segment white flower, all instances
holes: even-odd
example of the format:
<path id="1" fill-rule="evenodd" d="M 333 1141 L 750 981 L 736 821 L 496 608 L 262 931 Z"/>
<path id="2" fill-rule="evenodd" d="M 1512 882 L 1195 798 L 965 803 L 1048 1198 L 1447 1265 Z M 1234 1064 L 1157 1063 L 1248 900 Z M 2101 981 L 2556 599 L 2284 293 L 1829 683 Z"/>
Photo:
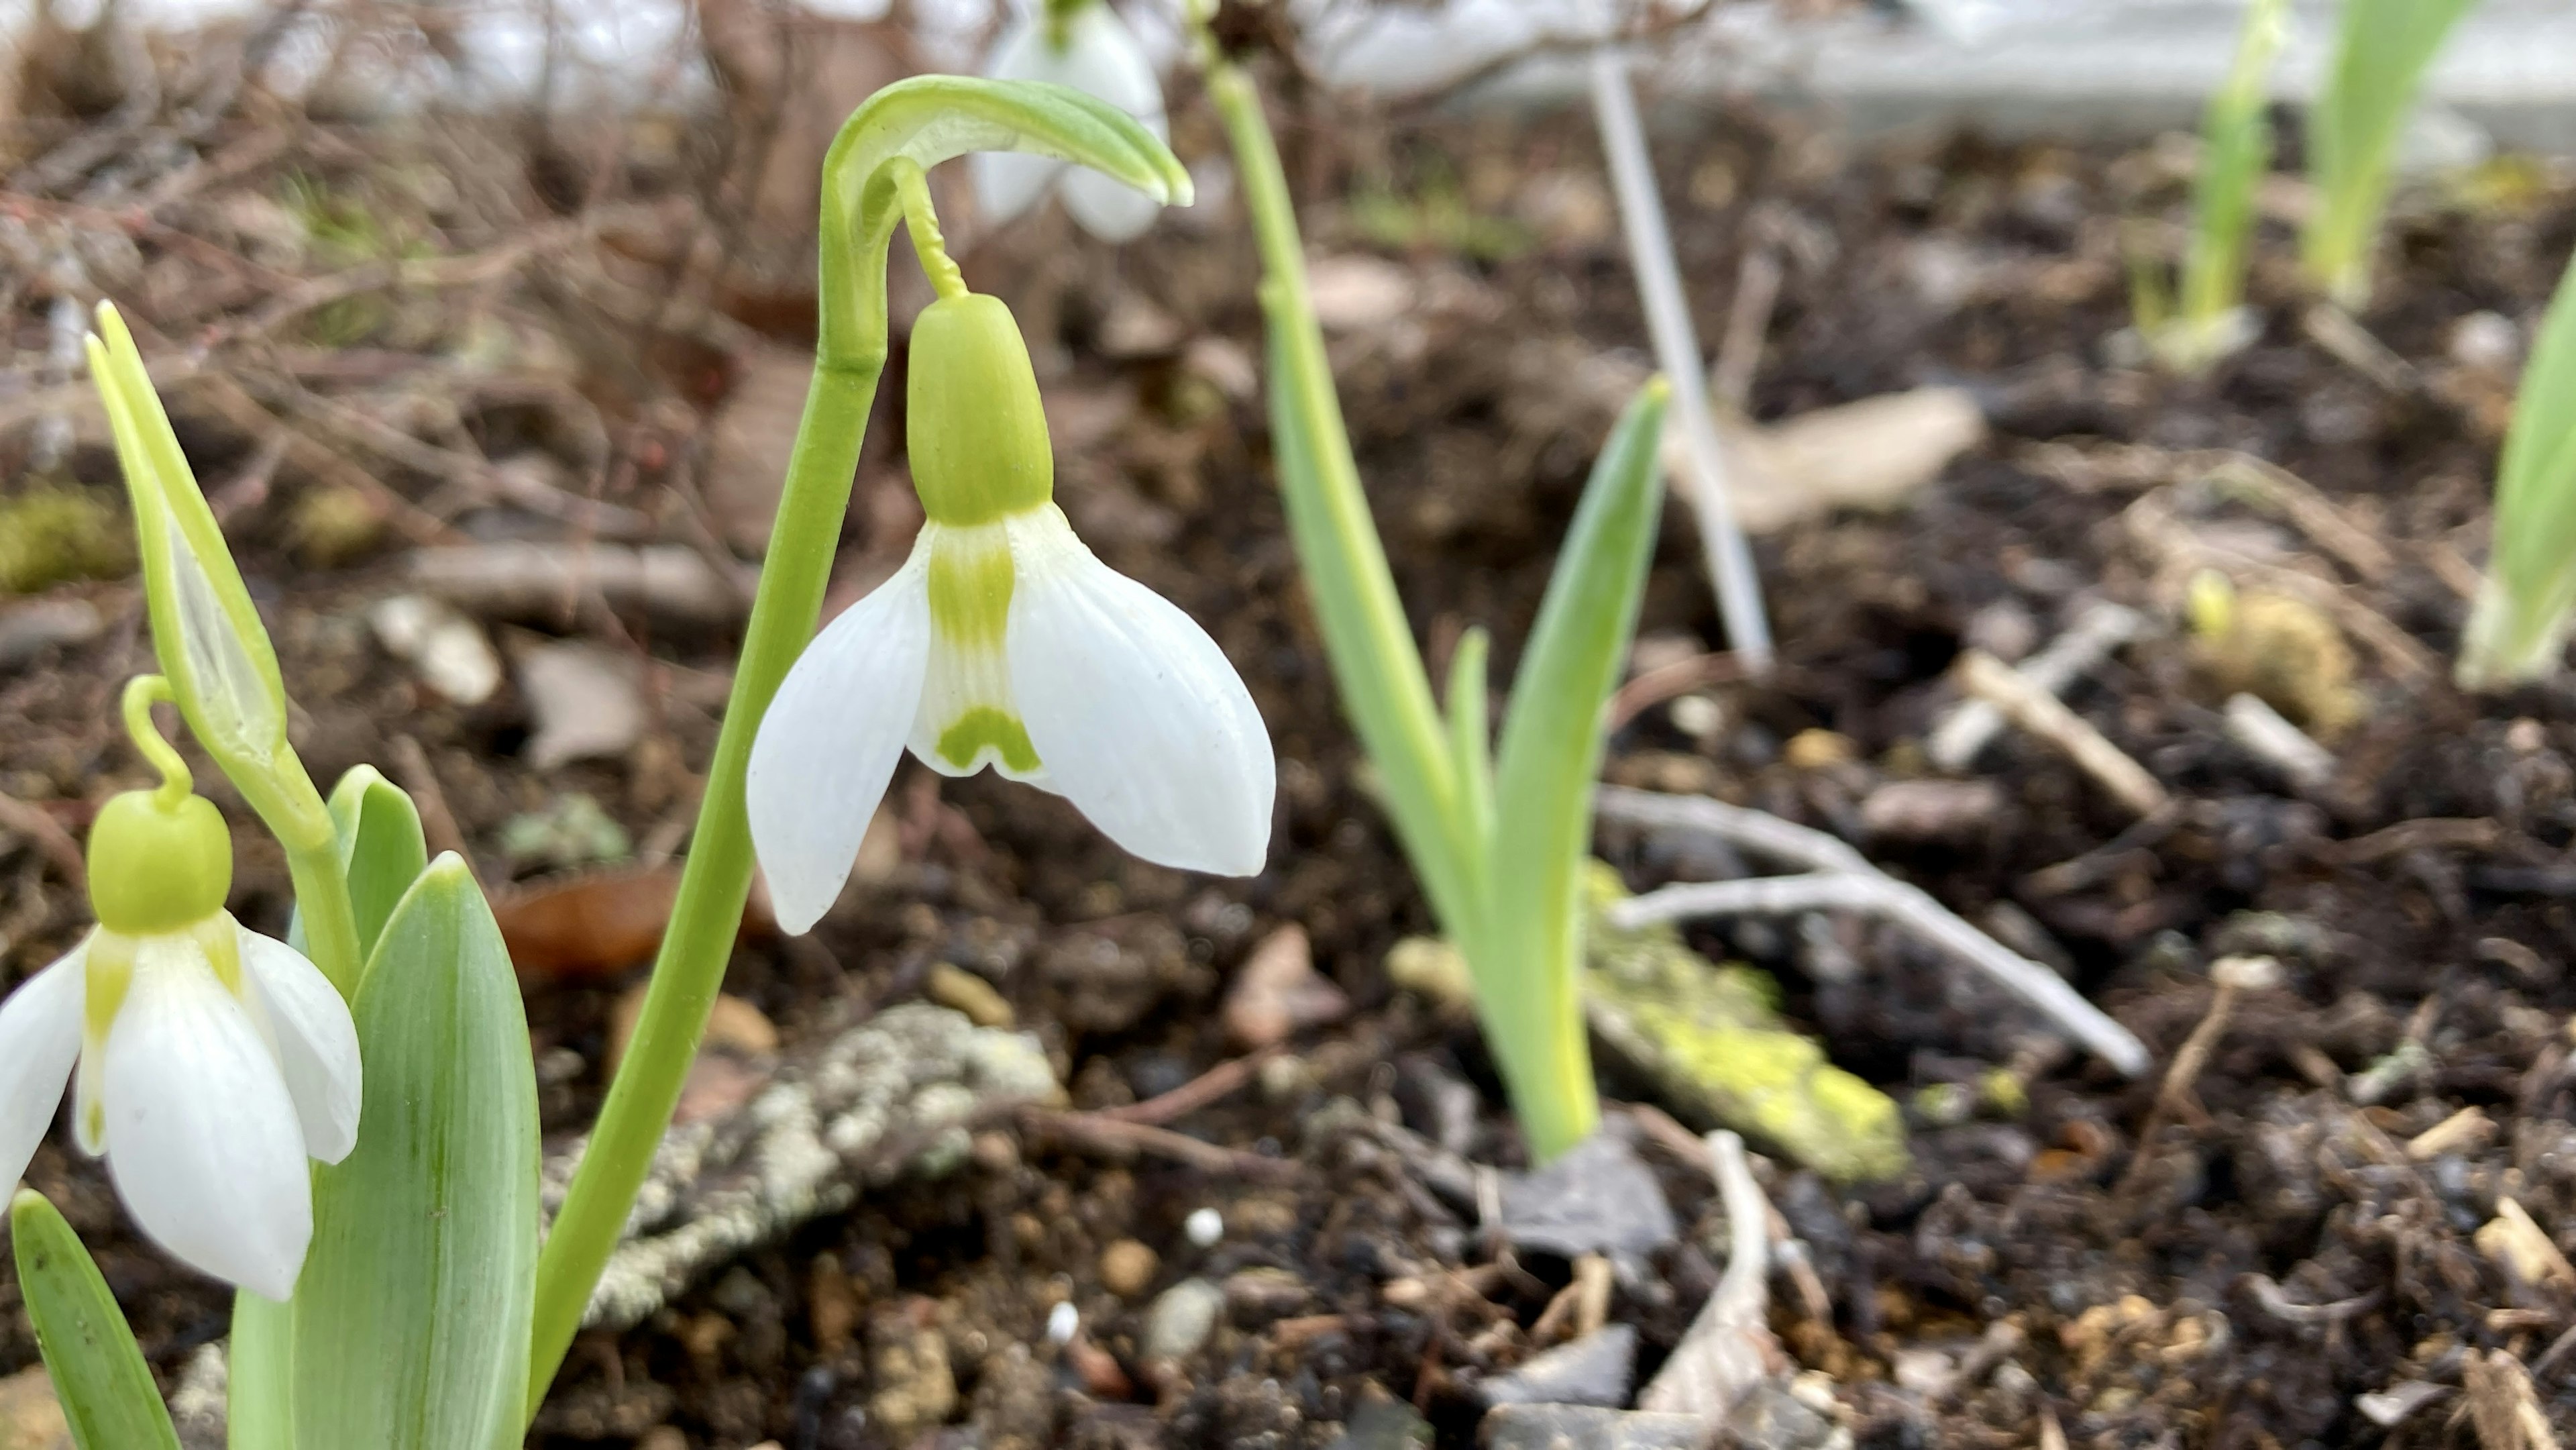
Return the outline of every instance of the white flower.
<path id="1" fill-rule="evenodd" d="M 903 568 L 827 626 L 792 669 L 763 719 L 749 762 L 747 793 L 751 831 L 781 926 L 804 932 L 835 899 L 904 747 L 940 773 L 963 776 L 987 766 L 1062 795 L 1124 849 L 1159 864 L 1229 875 L 1257 874 L 1267 853 L 1276 768 L 1266 731 L 1246 687 L 1214 642 L 1176 606 L 1104 565 L 1078 539 L 1056 505 L 1042 502 L 975 525 L 927 523 Z"/>
<path id="2" fill-rule="evenodd" d="M 1060 83 L 1090 93 L 1133 115 L 1158 137 L 1169 139 L 1163 99 L 1155 69 L 1135 35 L 1103 0 L 1091 0 L 1069 16 L 1046 14 L 1052 7 L 1040 0 L 1037 13 L 1017 15 L 997 42 L 985 69 L 990 78 Z M 1160 206 L 1152 197 L 1090 169 L 1020 152 L 981 152 L 972 161 L 978 204 L 988 224 L 999 225 L 1033 208 L 1054 185 L 1074 219 L 1097 238 L 1114 243 L 1131 240 L 1149 228 Z"/>
<path id="3" fill-rule="evenodd" d="M 354 1147 L 360 1107 L 359 1048 L 349 1009 L 322 973 L 293 947 L 242 928 L 221 910 L 189 927 L 137 936 L 101 929 L 0 1002 L 0 1184 L 21 1176 L 75 1073 L 75 1139 L 87 1153 L 104 1154 L 119 1194 L 141 1229 L 173 1256 L 205 1272 L 280 1302 L 292 1296 L 312 1232 L 307 1157 L 336 1164 Z"/>

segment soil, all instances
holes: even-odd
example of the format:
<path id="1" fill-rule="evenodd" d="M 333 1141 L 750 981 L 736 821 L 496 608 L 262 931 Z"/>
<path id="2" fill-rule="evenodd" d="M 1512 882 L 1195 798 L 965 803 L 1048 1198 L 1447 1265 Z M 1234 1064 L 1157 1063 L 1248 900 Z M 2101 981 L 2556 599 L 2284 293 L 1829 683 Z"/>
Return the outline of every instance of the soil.
<path id="1" fill-rule="evenodd" d="M 2576 691 L 2463 698 L 2446 681 L 2516 362 L 2479 351 L 2463 317 L 2534 320 L 2576 235 L 2576 193 L 2543 172 L 2502 167 L 2402 206 L 2364 327 L 2391 355 L 2380 379 L 2309 337 L 2277 217 L 2253 285 L 2261 338 L 2197 383 L 2122 365 L 2125 218 L 2177 216 L 2185 181 L 2169 155 L 1896 141 L 1865 148 L 1742 114 L 1658 142 L 1703 337 L 1720 337 L 1748 250 L 1783 263 L 1748 406 L 1762 420 L 1928 383 L 1968 388 L 1993 434 L 1892 514 L 1807 520 L 1758 548 L 1783 659 L 1773 680 L 1695 690 L 1714 710 L 1654 703 L 1615 735 L 1609 779 L 1747 803 L 1855 838 L 1886 866 L 2060 970 L 2155 1049 L 2150 1077 L 2126 1082 L 1942 956 L 1871 927 L 1752 921 L 1693 930 L 1696 945 L 1774 974 L 1788 1018 L 1909 1108 L 1914 1168 L 1897 1182 L 1839 1186 L 1777 1159 L 1757 1175 L 1814 1268 L 1821 1304 L 1776 1281 L 1771 1318 L 1802 1383 L 1863 1446 L 2442 1443 L 2493 1350 L 2527 1365 L 2552 1422 L 2576 1429 L 2563 1375 L 2576 1274 L 2483 1232 L 2514 1201 L 2545 1229 L 2576 1216 L 2566 958 L 2576 946 Z M 1440 1136 L 1435 1103 L 1475 1090 L 1466 1156 L 1510 1168 L 1520 1152 L 1475 1032 L 1388 984 L 1388 948 L 1433 926 L 1369 795 L 1305 608 L 1271 480 L 1258 392 L 1228 391 L 1261 352 L 1241 217 L 1219 203 L 1112 255 L 1050 217 L 964 251 L 968 278 L 1013 300 L 1038 342 L 1058 423 L 1061 498 L 1093 548 L 1203 621 L 1246 675 L 1278 746 L 1282 792 L 1272 868 L 1249 882 L 1189 878 L 1124 857 L 1056 799 L 994 779 L 901 775 L 902 849 L 803 945 L 749 936 L 727 982 L 795 1048 L 836 1008 L 909 999 L 942 960 L 986 976 L 1058 1063 L 1076 1113 L 1151 1099 L 1239 1056 L 1217 1011 L 1253 946 L 1293 922 L 1355 1008 L 1170 1128 L 1238 1151 L 1233 1172 L 998 1123 L 952 1176 L 895 1185 L 720 1272 L 632 1333 L 583 1337 L 529 1443 L 540 1446 L 1327 1446 L 1370 1404 L 1414 1405 L 1446 1446 L 1475 1444 L 1478 1383 L 1521 1360 L 1570 1263 L 1505 1253 L 1336 1102 Z M 1336 333 L 1343 397 L 1408 609 L 1437 666 L 1463 627 L 1485 624 L 1506 674 L 1643 333 L 1588 127 L 1569 120 L 1370 115 L 1314 102 L 1282 124 L 1316 251 L 1391 261 L 1415 302 Z M 543 875 L 502 851 L 504 825 L 584 793 L 651 851 L 688 821 L 731 639 L 630 611 L 540 623 L 647 661 L 648 726 L 614 759 L 534 769 L 531 703 L 515 685 L 474 709 L 445 704 L 369 638 L 366 607 L 407 587 L 398 537 L 319 560 L 295 505 L 330 486 L 308 462 L 261 463 L 254 440 L 200 403 L 181 422 L 277 637 L 318 779 L 413 740 L 487 881 Z M 304 177 L 378 199 L 455 165 L 464 221 L 398 240 L 442 251 L 496 245 L 574 207 L 685 199 L 722 234 L 740 155 L 650 155 L 645 124 L 613 133 L 624 153 L 471 128 L 243 113 L 203 146 L 220 157 L 267 127 L 281 149 L 142 223 L 68 184 L 0 196 L 11 225 L 120 239 L 136 256 L 92 269 L 165 348 L 251 313 L 295 281 L 222 206 Z M 707 439 L 764 349 L 798 348 L 796 294 L 613 229 L 465 294 L 526 359 L 558 345 L 613 445 L 589 489 L 688 537 L 691 508 L 731 487 Z M 1963 836 L 1923 843 L 1862 837 L 1861 806 L 1882 783 L 1916 776 L 1958 651 L 2042 642 L 2095 595 L 2148 609 L 2160 627 L 2070 692 L 2070 703 L 2175 793 L 2172 812 L 2141 824 L 2048 746 L 2008 732 L 1978 762 L 2001 804 Z M 2227 733 L 2220 652 L 2177 620 L 2189 564 L 2151 520 L 2238 558 L 2247 595 L 2297 573 L 2357 640 L 2359 707 L 2330 782 L 2301 792 Z M 0 787 L 70 830 L 137 767 L 107 728 L 113 691 L 148 660 L 134 591 L 114 581 L 56 587 L 103 610 L 105 632 L 0 672 Z M 544 408 L 461 389 L 420 362 L 453 339 L 434 292 L 393 287 L 298 322 L 256 359 L 331 393 L 469 401 L 440 447 L 571 452 Z M 228 1299 L 133 1240 L 97 1168 L 50 1141 L 28 1174 L 90 1241 L 165 1378 L 227 1329 Z M 1650 1132 L 1641 1146 L 1684 1230 L 1621 1277 L 1610 1318 L 1640 1330 L 1642 1383 L 1715 1283 L 1725 1222 L 1704 1171 Z M 622 973 L 529 976 L 549 1135 L 578 1130 L 596 1105 Z M 85 911 L 59 869 L 23 831 L 0 837 L 10 978 L 73 943 Z M 2386 558 L 2376 569 L 2204 481 L 2211 449 L 2248 453 L 2301 477 Z M 892 376 L 854 504 L 841 601 L 910 538 Z M 1675 509 L 1649 585 L 1643 636 L 1668 655 L 1723 647 L 1694 540 Z M 2213 1004 L 2212 961 L 2273 956 L 2281 984 L 2236 999 L 2203 1066 L 2158 1108 L 2158 1080 Z M 501 505 L 460 512 L 428 471 L 368 456 L 386 488 L 479 534 L 565 538 L 562 526 Z M 1187 1278 L 1221 1286 L 1218 1326 L 1175 1361 L 1144 1351 L 1156 1296 Z M 1599 845 L 1637 890 L 1710 869 L 1687 844 L 1609 829 Z M 283 866 L 237 807 L 241 918 L 283 925 Z M 21 272 L 8 291 L 20 357 L 41 357 L 51 286 Z M 37 1357 L 0 1268 L 0 1373 Z M 2358 1398 L 2421 1382 L 2428 1399 L 2388 1430 Z M 113 457 L 84 436 L 63 471 L 104 490 Z M 721 305 L 635 309 L 658 275 Z M 1180 153 L 1217 154 L 1202 110 L 1180 101 Z M 1074 1345 L 1048 1336 L 1059 1301 L 1080 1311 Z M 1184 1224 L 1206 1208 L 1225 1231 L 1201 1247 Z"/>

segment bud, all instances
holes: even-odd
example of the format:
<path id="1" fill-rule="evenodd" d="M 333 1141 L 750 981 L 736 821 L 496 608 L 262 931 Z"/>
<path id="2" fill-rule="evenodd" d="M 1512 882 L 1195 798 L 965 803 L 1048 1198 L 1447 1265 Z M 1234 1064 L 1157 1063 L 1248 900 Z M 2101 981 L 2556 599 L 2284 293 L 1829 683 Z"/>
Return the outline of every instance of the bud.
<path id="1" fill-rule="evenodd" d="M 908 447 L 915 487 L 930 522 L 960 527 L 989 524 L 1052 501 L 1052 452 L 1043 407 L 1027 348 L 1008 306 L 995 296 L 972 293 L 942 298 L 923 310 L 912 331 L 907 391 Z"/>

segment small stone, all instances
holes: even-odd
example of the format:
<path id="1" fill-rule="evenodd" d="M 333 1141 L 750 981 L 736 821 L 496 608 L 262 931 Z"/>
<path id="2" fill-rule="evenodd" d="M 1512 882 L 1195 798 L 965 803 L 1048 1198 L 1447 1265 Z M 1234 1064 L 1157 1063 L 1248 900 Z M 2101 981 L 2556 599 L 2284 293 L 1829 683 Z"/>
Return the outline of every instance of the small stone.
<path id="1" fill-rule="evenodd" d="M 1227 1277 L 1222 1286 L 1228 1306 L 1239 1314 L 1263 1318 L 1274 1318 L 1296 1312 L 1309 1302 L 1310 1296 L 1303 1279 L 1289 1271 L 1265 1266 L 1242 1270 Z"/>
<path id="2" fill-rule="evenodd" d="M 1221 1213 L 1213 1207 L 1201 1207 L 1190 1214 L 1184 1222 L 1184 1234 L 1194 1246 L 1203 1249 L 1212 1247 L 1223 1237 L 1225 1226 Z"/>
<path id="3" fill-rule="evenodd" d="M 1150 1308 L 1141 1342 L 1142 1357 L 1148 1361 L 1177 1361 L 1186 1359 L 1202 1348 L 1213 1334 L 1225 1301 L 1222 1289 L 1202 1278 L 1189 1278 L 1174 1285 L 1157 1297 Z"/>
<path id="4" fill-rule="evenodd" d="M 1810 728 L 1795 734 L 1783 747 L 1782 762 L 1795 770 L 1811 770 L 1846 764 L 1858 758 L 1858 748 L 1850 738 L 1829 730 Z"/>
<path id="5" fill-rule="evenodd" d="M 1510 1404 L 1497 1407 L 1484 1418 L 1480 1434 L 1485 1450 L 1697 1450 L 1707 1442 L 1708 1428 L 1698 1416 L 1641 1412 L 1562 1404 Z"/>
<path id="6" fill-rule="evenodd" d="M 1341 1436 L 1332 1443 L 1330 1450 L 1413 1450 L 1431 1445 L 1434 1439 L 1432 1427 L 1410 1405 L 1400 1401 L 1385 1400 L 1364 1405 L 1351 1415 Z"/>
<path id="7" fill-rule="evenodd" d="M 1351 1010 L 1351 1001 L 1341 989 L 1314 969 L 1310 940 L 1302 927 L 1290 923 L 1275 930 L 1254 947 L 1228 993 L 1221 1014 L 1229 1037 L 1240 1046 L 1255 1049 L 1275 1045 L 1300 1030 L 1337 1021 Z"/>
<path id="8" fill-rule="evenodd" d="M 1120 1239 L 1103 1250 L 1099 1263 L 1099 1274 L 1103 1286 L 1122 1299 L 1134 1297 L 1150 1287 L 1159 1264 L 1159 1258 L 1152 1248 L 1134 1239 Z"/>
<path id="9" fill-rule="evenodd" d="M 1388 979 L 1399 988 L 1431 1000 L 1439 1006 L 1464 1010 L 1472 1009 L 1473 987 L 1463 956 L 1446 940 L 1425 936 L 1410 936 L 1399 939 L 1389 950 L 1383 964 Z"/>
<path id="10" fill-rule="evenodd" d="M 808 1275 L 808 1320 L 816 1347 L 824 1356 L 836 1356 L 849 1345 L 858 1323 L 861 1301 L 852 1280 L 835 1255 L 825 1254 L 814 1259 Z"/>
<path id="11" fill-rule="evenodd" d="M 635 1443 L 635 1450 L 689 1450 L 687 1438 L 683 1432 L 671 1426 L 661 1426 L 652 1430 Z"/>
<path id="12" fill-rule="evenodd" d="M 1805 1403 L 1795 1390 L 1773 1378 L 1757 1382 L 1727 1413 L 1727 1443 L 1739 1450 L 1818 1450 L 1833 1440 L 1837 1426 L 1816 1409 Z"/>
<path id="13" fill-rule="evenodd" d="M 867 1402 L 870 1419 L 892 1443 L 908 1444 L 926 1430 L 945 1422 L 957 1408 L 958 1393 L 944 1335 L 938 1328 L 930 1301 L 918 1299 L 887 1307 L 871 1317 L 869 1328 L 869 1371 L 875 1389 Z"/>
<path id="14" fill-rule="evenodd" d="M 1590 1252 L 1635 1256 L 1672 1242 L 1679 1229 L 1656 1178 L 1625 1140 L 1610 1132 L 1598 1132 L 1538 1171 L 1508 1177 L 1501 1191 L 1502 1228 L 1516 1246 L 1571 1258 Z"/>
<path id="15" fill-rule="evenodd" d="M 71 1444 L 67 1420 L 51 1388 L 49 1377 L 40 1365 L 0 1379 L 0 1450 L 67 1450 Z"/>
<path id="16" fill-rule="evenodd" d="M 1509 1373 L 1483 1382 L 1478 1391 L 1487 1405 L 1530 1404 L 1617 1406 L 1627 1402 L 1633 1384 L 1636 1338 L 1633 1325 L 1613 1325 L 1527 1359 Z"/>
<path id="17" fill-rule="evenodd" d="M 1899 842 L 1962 840 L 1974 837 L 1991 826 L 2003 807 L 2002 791 L 1991 779 L 1968 780 L 1918 780 L 1890 782 L 1869 793 L 1861 805 L 1862 827 L 1872 838 Z"/>
<path id="18" fill-rule="evenodd" d="M 2500 374 L 2510 371 L 2518 359 L 2522 349 L 2521 331 L 2512 320 L 2494 311 L 2482 310 L 2466 314 L 2453 323 L 2448 340 L 2448 351 L 2452 360 L 2464 366 Z"/>
<path id="19" fill-rule="evenodd" d="M 925 982 L 924 992 L 931 1000 L 960 1012 L 978 1027 L 1008 1029 L 1015 1026 L 1015 1012 L 1010 1003 L 984 978 L 951 963 L 941 962 L 931 968 Z"/>
<path id="20" fill-rule="evenodd" d="M 1071 1301 L 1058 1301 L 1049 1312 L 1046 1331 L 1048 1341 L 1061 1346 L 1071 1341 L 1080 1330 L 1080 1313 Z"/>

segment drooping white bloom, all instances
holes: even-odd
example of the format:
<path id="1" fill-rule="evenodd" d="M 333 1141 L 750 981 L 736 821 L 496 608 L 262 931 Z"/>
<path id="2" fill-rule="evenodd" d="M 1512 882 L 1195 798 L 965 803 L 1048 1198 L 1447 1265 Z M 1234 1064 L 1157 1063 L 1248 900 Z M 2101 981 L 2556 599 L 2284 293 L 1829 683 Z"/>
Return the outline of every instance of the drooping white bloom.
<path id="1" fill-rule="evenodd" d="M 90 1155 L 104 1154 L 118 1193 L 143 1231 L 173 1256 L 216 1277 L 282 1302 L 292 1295 L 312 1232 L 307 1158 L 338 1163 L 355 1145 L 360 1105 L 359 1047 L 348 1008 L 323 974 L 294 948 L 242 928 L 221 910 L 188 927 L 133 936 L 101 928 L 0 1003 L 0 1184 L 21 1176 L 63 1097 L 66 1080 L 74 1079 L 74 1139 Z"/>
<path id="2" fill-rule="evenodd" d="M 780 924 L 804 932 L 834 901 L 905 748 L 938 772 L 959 777 L 988 767 L 1063 796 L 1122 848 L 1157 864 L 1229 875 L 1257 874 L 1267 853 L 1276 780 L 1272 746 L 1246 686 L 1213 640 L 1179 608 L 1096 559 L 1051 500 L 1052 459 L 1028 354 L 1006 307 L 990 296 L 964 295 L 935 302 L 914 326 L 909 375 L 910 463 L 928 518 L 905 565 L 821 632 L 790 671 L 764 716 L 747 766 L 748 822 Z"/>
<path id="3" fill-rule="evenodd" d="M 1132 114 L 1158 137 L 1169 137 L 1161 86 L 1152 63 L 1133 32 L 1103 0 L 1077 0 L 1072 6 L 1040 0 L 1035 12 L 1016 15 L 997 42 L 985 69 L 989 78 L 1060 83 L 1090 93 Z M 1160 206 L 1154 198 L 1087 168 L 1021 152 L 982 152 L 971 161 L 981 214 L 996 226 L 1030 210 L 1054 186 L 1074 219 L 1094 236 L 1113 243 L 1131 240 L 1149 228 Z"/>

